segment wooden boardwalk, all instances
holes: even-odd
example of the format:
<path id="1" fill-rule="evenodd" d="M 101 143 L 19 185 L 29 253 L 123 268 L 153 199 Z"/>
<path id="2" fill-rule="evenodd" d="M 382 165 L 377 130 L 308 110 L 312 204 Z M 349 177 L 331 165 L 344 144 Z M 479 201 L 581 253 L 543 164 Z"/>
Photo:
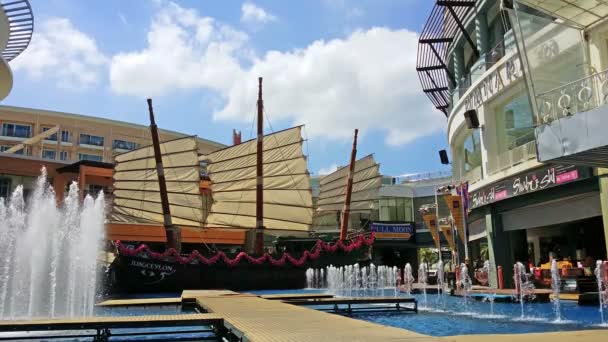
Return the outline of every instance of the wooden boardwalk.
<path id="1" fill-rule="evenodd" d="M 298 300 L 315 299 L 332 298 L 335 296 L 331 294 L 320 293 L 316 294 L 287 294 L 265 295 L 261 295 L 260 297 L 264 299 L 277 300 Z"/>
<path id="2" fill-rule="evenodd" d="M 196 298 L 197 305 L 205 310 L 218 315 L 224 318 L 224 325 L 228 332 L 245 341 L 267 342 L 290 341 L 296 342 L 329 341 L 416 341 L 428 339 L 428 336 L 405 330 L 376 324 L 288 304 L 274 300 L 269 300 L 253 296 L 206 296 Z"/>
<path id="3" fill-rule="evenodd" d="M 64 319 L 48 319 L 20 321 L 0 321 L 0 332 L 15 331 L 37 331 L 60 330 L 88 330 L 122 328 L 135 328 L 158 327 L 209 325 L 218 325 L 222 323 L 222 317 L 216 314 L 209 314 L 156 315 L 152 316 L 134 316 L 114 317 L 110 316 Z"/>
<path id="4" fill-rule="evenodd" d="M 95 305 L 98 306 L 107 307 L 120 306 L 139 306 L 162 305 L 178 305 L 182 303 L 182 299 L 179 297 L 174 297 L 172 298 L 153 298 L 131 299 L 122 299 L 106 300 Z"/>

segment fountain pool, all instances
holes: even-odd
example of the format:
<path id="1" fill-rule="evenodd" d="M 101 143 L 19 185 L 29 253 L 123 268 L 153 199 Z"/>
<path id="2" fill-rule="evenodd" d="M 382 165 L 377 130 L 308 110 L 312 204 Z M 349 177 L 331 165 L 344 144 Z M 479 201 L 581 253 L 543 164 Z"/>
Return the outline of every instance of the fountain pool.
<path id="1" fill-rule="evenodd" d="M 413 314 L 404 313 L 398 314 L 357 314 L 352 317 L 384 325 L 396 327 L 434 336 L 445 336 L 479 334 L 501 334 L 528 333 L 581 330 L 601 328 L 597 306 L 579 306 L 575 303 L 561 301 L 561 312 L 562 322 L 554 322 L 554 309 L 552 303 L 536 303 L 525 306 L 524 318 L 520 318 L 521 310 L 519 303 L 493 303 L 494 314 L 491 316 L 491 305 L 487 302 L 470 299 L 466 311 L 463 305 L 463 298 L 448 296 L 444 296 L 441 307 L 434 307 L 432 303 L 441 303 L 437 294 L 427 294 L 429 307 L 425 308 L 419 307 L 419 314 Z M 323 293 L 328 291 L 321 289 L 305 289 L 297 291 L 292 290 L 278 291 L 251 291 L 256 294 L 303 293 Z M 385 289 L 383 295 L 392 297 L 393 289 Z M 367 294 L 376 297 L 380 292 L 375 289 Z M 415 296 L 422 303 L 422 293 Z M 401 296 L 408 296 L 402 292 Z"/>

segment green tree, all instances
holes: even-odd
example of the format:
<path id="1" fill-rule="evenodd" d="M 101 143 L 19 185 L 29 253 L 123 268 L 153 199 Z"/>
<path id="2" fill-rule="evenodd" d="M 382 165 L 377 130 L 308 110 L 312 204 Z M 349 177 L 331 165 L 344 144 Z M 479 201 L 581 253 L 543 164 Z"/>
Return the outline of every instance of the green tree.
<path id="1" fill-rule="evenodd" d="M 439 257 L 437 249 L 431 248 L 421 248 L 419 251 L 419 259 L 421 263 L 426 263 L 428 268 L 430 269 L 431 265 L 433 265 L 437 263 L 439 259 Z"/>

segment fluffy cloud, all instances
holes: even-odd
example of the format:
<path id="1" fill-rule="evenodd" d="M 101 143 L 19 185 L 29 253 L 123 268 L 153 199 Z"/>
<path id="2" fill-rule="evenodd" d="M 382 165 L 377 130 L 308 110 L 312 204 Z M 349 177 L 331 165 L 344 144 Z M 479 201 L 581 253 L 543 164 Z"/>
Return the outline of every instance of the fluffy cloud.
<path id="1" fill-rule="evenodd" d="M 212 90 L 222 98 L 222 103 L 213 114 L 215 120 L 250 122 L 257 96 L 257 76 L 264 76 L 265 110 L 272 120 L 306 125 L 309 137 L 345 140 L 350 139 L 354 128 L 361 128 L 361 135 L 371 132 L 383 134 L 385 143 L 392 146 L 403 145 L 417 138 L 443 130 L 446 122 L 440 113 L 436 112 L 421 90 L 415 70 L 417 34 L 407 30 L 394 30 L 380 27 L 356 31 L 342 39 L 316 41 L 303 48 L 287 51 L 270 51 L 260 57 L 251 52 L 247 34 L 170 2 L 161 6 L 148 32 L 148 46 L 143 50 L 118 54 L 112 58 L 110 73 L 111 88 L 117 93 L 140 96 L 158 96 L 168 94 L 173 90 L 188 89 Z"/>
<path id="2" fill-rule="evenodd" d="M 106 67 L 107 59 L 99 50 L 94 39 L 75 28 L 69 20 L 64 18 L 50 18 L 38 24 L 34 32 L 30 46 L 11 63 L 13 70 L 25 72 L 28 77 L 40 80 L 43 76 L 46 81 L 55 80 L 60 87 L 76 89 L 92 86 L 98 84 Z"/>
<path id="3" fill-rule="evenodd" d="M 277 17 L 267 12 L 262 8 L 257 6 L 251 2 L 244 2 L 241 8 L 241 22 L 246 23 L 262 24 L 275 21 L 277 20 Z"/>
<path id="4" fill-rule="evenodd" d="M 351 138 L 353 128 L 360 128 L 362 136 L 371 131 L 379 131 L 385 133 L 385 142 L 390 145 L 403 145 L 415 139 L 444 129 L 445 122 L 422 93 L 415 70 L 417 34 L 406 30 L 392 30 L 385 28 L 373 28 L 366 31 L 358 31 L 343 39 L 313 42 L 306 48 L 287 52 L 271 51 L 254 63 L 228 91 L 226 106 L 213 115 L 218 120 L 250 120 L 251 109 L 255 107 L 256 96 L 255 85 L 257 76 L 264 76 L 265 109 L 273 119 L 289 120 L 296 124 L 306 124 L 309 136 L 339 139 Z"/>
<path id="5" fill-rule="evenodd" d="M 319 169 L 318 174 L 319 175 L 327 175 L 337 170 L 338 168 L 337 164 L 333 163 L 328 167 Z"/>
<path id="6" fill-rule="evenodd" d="M 174 3 L 162 4 L 152 23 L 147 36 L 148 47 L 140 51 L 119 53 L 112 58 L 110 68 L 111 89 L 117 93 L 144 97 L 163 95 L 173 90 L 203 88 L 208 88 L 219 91 L 226 91 L 242 73 L 238 55 L 248 53 L 244 45 L 248 38 L 246 34 L 226 25 L 216 22 L 213 18 L 200 16 L 196 10 L 183 8 Z"/>

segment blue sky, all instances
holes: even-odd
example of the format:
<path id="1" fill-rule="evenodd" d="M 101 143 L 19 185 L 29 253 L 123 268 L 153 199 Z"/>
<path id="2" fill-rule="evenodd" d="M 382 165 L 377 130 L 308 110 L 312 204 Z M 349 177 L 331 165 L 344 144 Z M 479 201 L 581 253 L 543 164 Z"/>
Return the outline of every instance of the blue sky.
<path id="1" fill-rule="evenodd" d="M 242 130 L 244 138 L 252 137 L 251 125 L 255 111 L 257 76 L 264 76 L 266 113 L 275 131 L 297 124 L 305 124 L 308 138 L 309 170 L 314 173 L 347 163 L 352 142 L 352 129 L 360 128 L 359 157 L 374 152 L 384 174 L 394 175 L 447 169 L 438 162 L 437 150 L 446 148 L 445 117 L 432 107 L 421 90 L 415 70 L 417 32 L 422 28 L 434 2 L 427 0 L 375 0 L 357 1 L 335 0 L 285 1 L 274 0 L 226 1 L 106 0 L 102 1 L 55 0 L 31 0 L 35 18 L 35 33 L 30 47 L 11 63 L 14 74 L 14 88 L 3 104 L 69 112 L 147 124 L 145 97 L 153 97 L 160 126 L 229 144 L 233 127 Z"/>

